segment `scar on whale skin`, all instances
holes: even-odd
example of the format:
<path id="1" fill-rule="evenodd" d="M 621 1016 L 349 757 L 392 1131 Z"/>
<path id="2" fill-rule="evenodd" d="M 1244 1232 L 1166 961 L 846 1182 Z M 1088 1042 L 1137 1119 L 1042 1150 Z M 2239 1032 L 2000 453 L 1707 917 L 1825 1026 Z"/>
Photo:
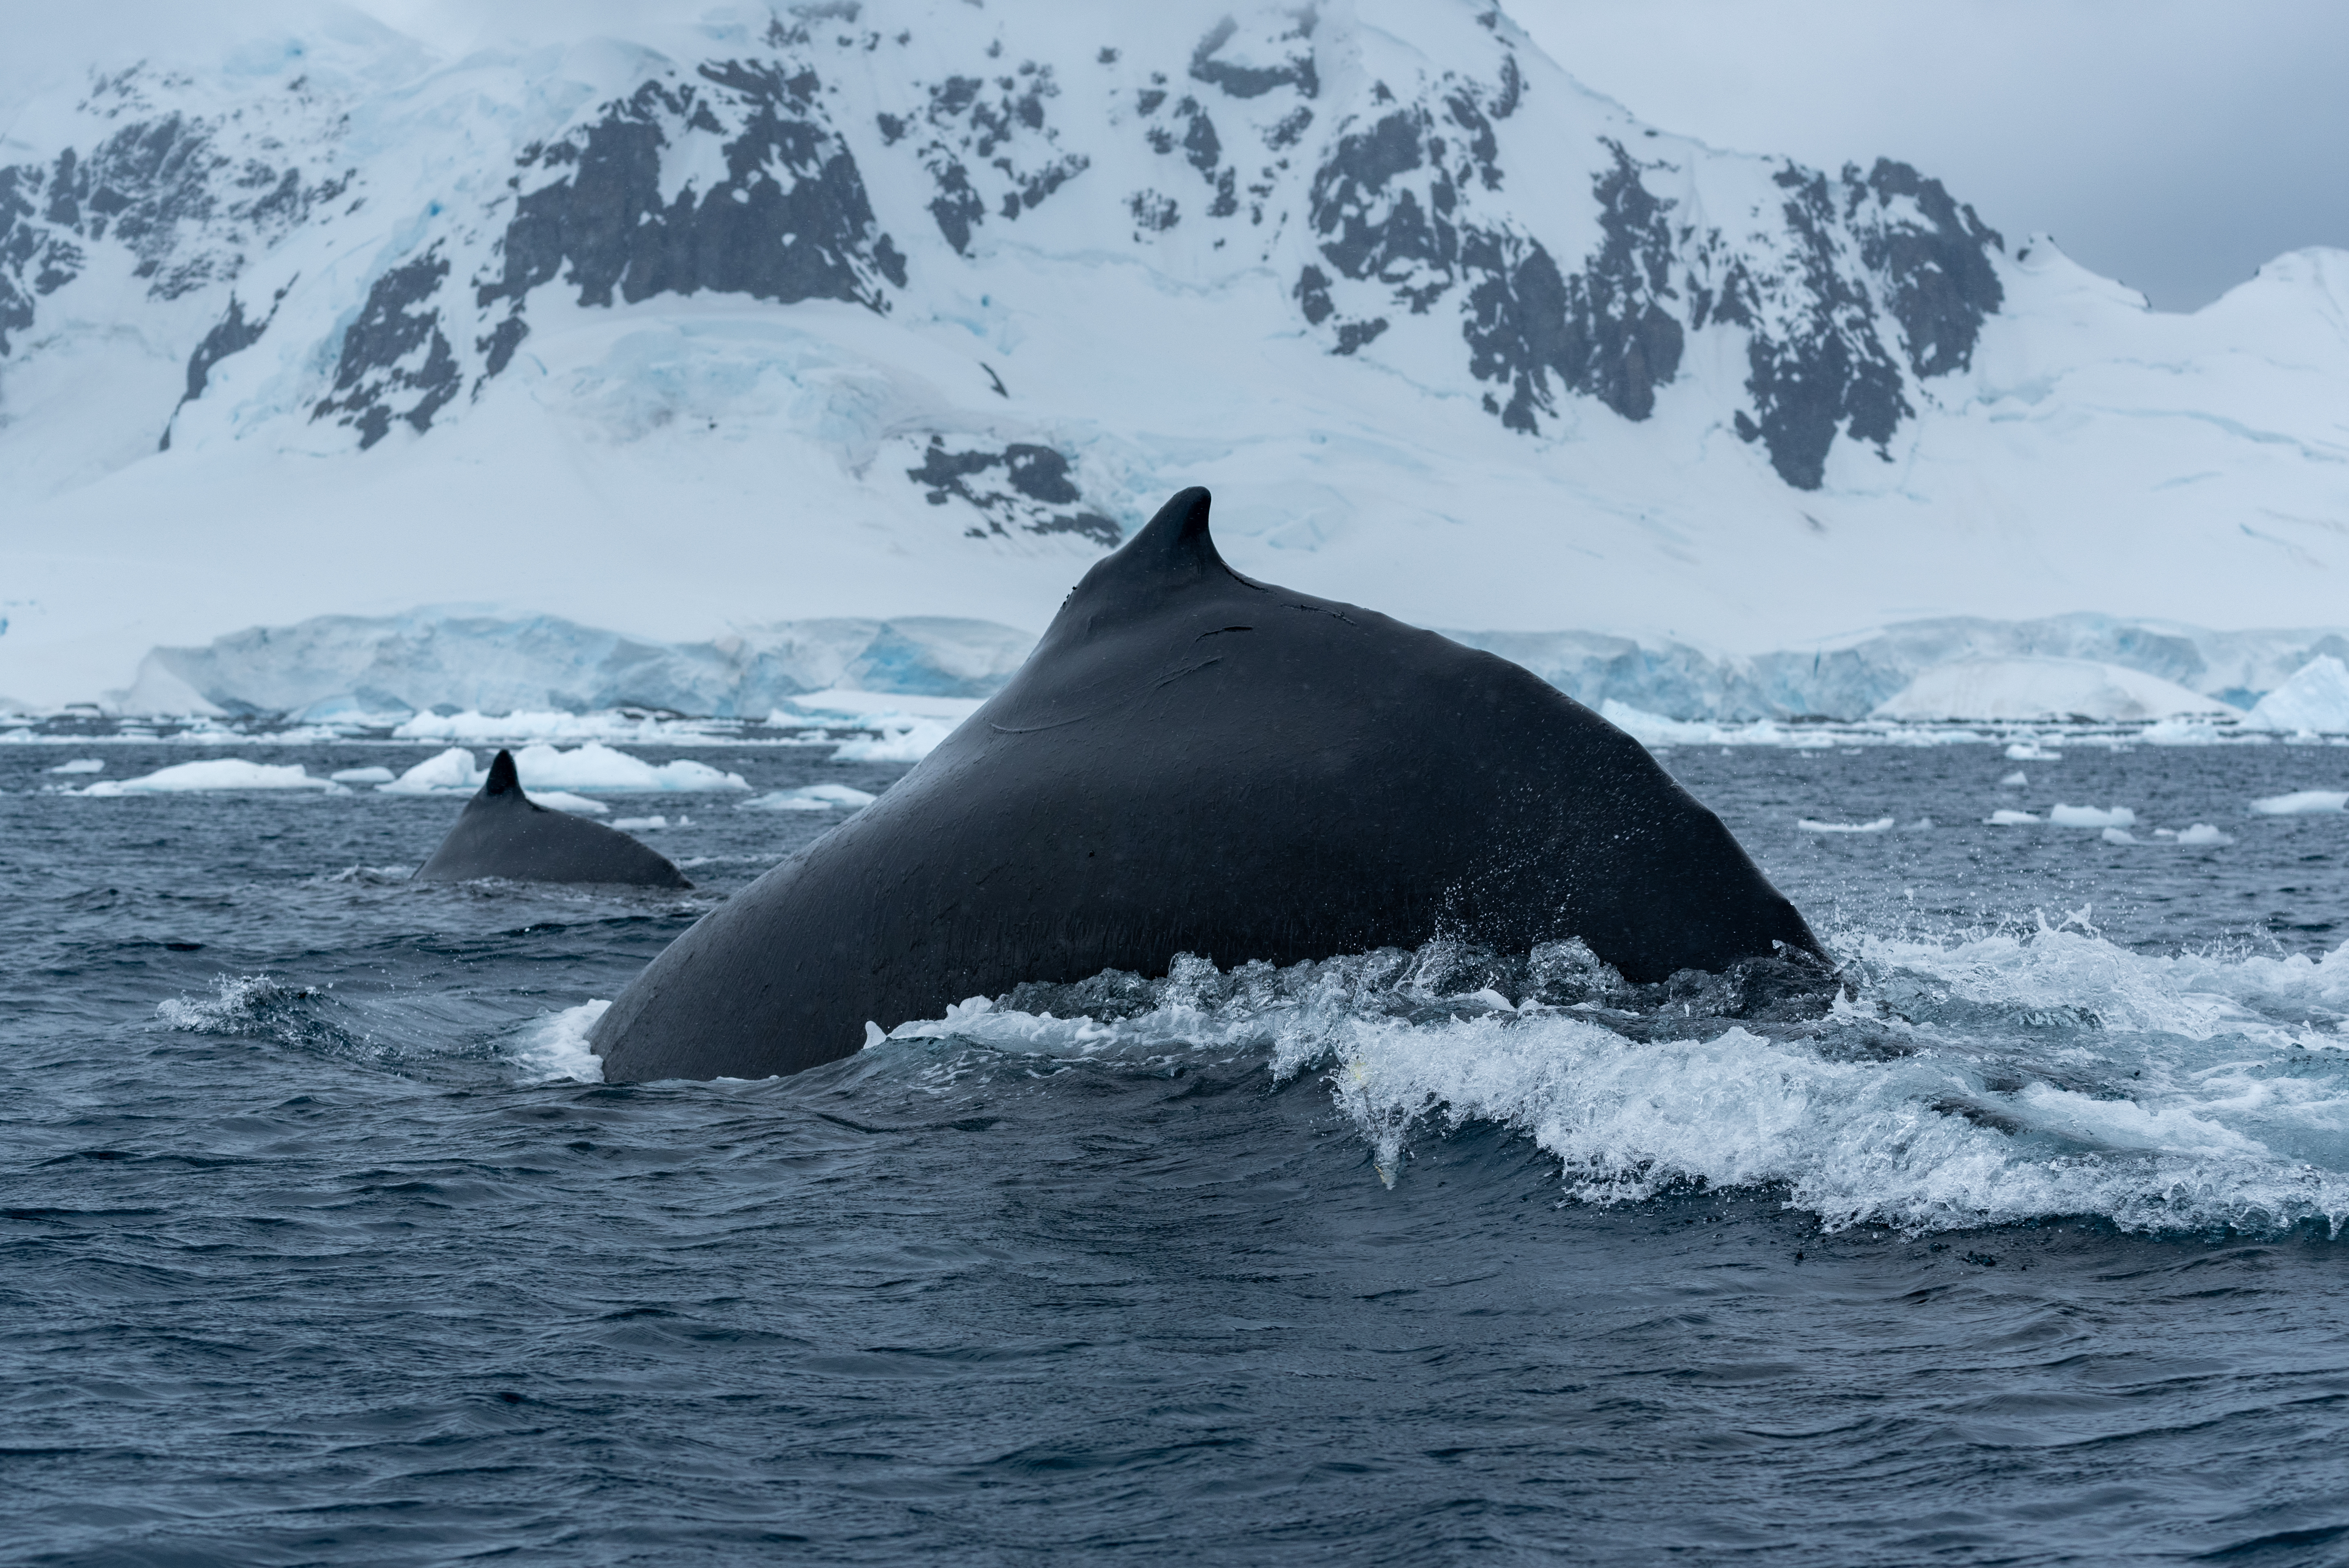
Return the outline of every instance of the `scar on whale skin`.
<path id="1" fill-rule="evenodd" d="M 453 882 L 485 878 L 582 883 L 618 883 L 682 889 L 692 885 L 667 859 L 624 832 L 531 802 L 523 789 L 510 751 L 499 750 L 482 787 L 467 803 L 458 821 L 431 858 L 414 874 L 418 881 Z"/>
<path id="2" fill-rule="evenodd" d="M 1163 975 L 1177 954 L 1286 964 L 1454 935 L 1516 951 L 1573 935 L 1637 983 L 1780 954 L 1819 958 L 1818 940 L 1713 813 L 1684 791 L 1638 742 L 1521 667 L 1370 611 L 1251 582 L 1225 564 L 1209 536 L 1207 491 L 1182 490 L 1129 543 L 1092 567 L 1013 679 L 870 808 L 755 882 L 679 937 L 614 1001 L 590 1039 L 609 1080 L 786 1075 L 854 1053 L 867 1035 L 1027 981 L 1075 982 L 1111 968 Z"/>

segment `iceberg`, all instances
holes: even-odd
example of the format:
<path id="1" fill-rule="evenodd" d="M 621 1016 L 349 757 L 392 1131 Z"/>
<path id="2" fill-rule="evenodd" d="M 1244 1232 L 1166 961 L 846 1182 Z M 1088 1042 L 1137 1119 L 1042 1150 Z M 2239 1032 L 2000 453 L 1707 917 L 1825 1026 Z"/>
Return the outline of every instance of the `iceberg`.
<path id="1" fill-rule="evenodd" d="M 343 787 L 327 779 L 312 778 L 300 764 L 271 765 L 238 758 L 213 758 L 170 766 L 140 777 L 119 780 L 98 780 L 78 793 L 94 798 L 158 793 L 260 790 L 318 790 L 329 793 L 345 793 Z"/>
<path id="2" fill-rule="evenodd" d="M 2328 654 L 2309 661 L 2282 685 L 2259 699 L 2243 721 L 2247 727 L 2286 733 L 2349 733 L 2349 665 Z"/>

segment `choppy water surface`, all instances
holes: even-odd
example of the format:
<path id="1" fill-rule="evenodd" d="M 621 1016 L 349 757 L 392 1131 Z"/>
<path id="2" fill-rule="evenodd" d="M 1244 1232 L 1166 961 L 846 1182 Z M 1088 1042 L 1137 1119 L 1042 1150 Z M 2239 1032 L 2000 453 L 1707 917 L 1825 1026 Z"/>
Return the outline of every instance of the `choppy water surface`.
<path id="1" fill-rule="evenodd" d="M 654 841 L 701 885 L 684 896 L 408 883 L 459 804 L 373 794 L 78 799 L 47 768 L 88 754 L 120 779 L 191 752 L 119 742 L 0 747 L 0 1560 L 50 1563 L 714 1562 L 1093 1559 L 1922 1562 L 2349 1562 L 2349 816 L 2253 817 L 2251 798 L 2347 785 L 2349 749 L 2295 747 L 2085 750 L 2018 765 L 1990 747 L 1668 753 L 1832 940 L 1849 989 L 1828 1017 L 1774 1021 L 1714 985 L 1630 991 L 1555 951 L 1529 968 L 1438 948 L 1274 972 L 1218 954 L 1164 980 L 1023 989 L 791 1081 L 604 1087 L 578 1042 L 595 1006 L 696 916 L 837 819 L 667 797 Z M 901 769 L 831 764 L 819 748 L 692 750 L 766 789 L 828 780 L 878 790 Z M 2134 809 L 2133 845 L 2083 829 L 1982 822 L 2058 802 Z M 347 744 L 238 753 L 328 769 L 417 761 L 416 748 Z M 2232 841 L 2188 847 L 2150 834 L 2200 822 Z"/>

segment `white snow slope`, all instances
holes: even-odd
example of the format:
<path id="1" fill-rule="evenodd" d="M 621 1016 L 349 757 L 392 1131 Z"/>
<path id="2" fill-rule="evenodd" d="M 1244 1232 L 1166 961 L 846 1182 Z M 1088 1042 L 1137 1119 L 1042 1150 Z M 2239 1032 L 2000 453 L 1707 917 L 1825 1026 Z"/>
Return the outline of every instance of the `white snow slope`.
<path id="1" fill-rule="evenodd" d="M 1826 174 L 1664 135 L 1578 85 L 1484 0 L 1343 0 L 1317 7 L 895 0 L 779 8 L 645 5 L 622 37 L 589 28 L 450 58 L 354 12 L 318 5 L 27 67 L 44 35 L 21 22 L 0 115 L 0 695 L 47 707 L 122 686 L 145 651 L 326 614 L 391 617 L 449 602 L 515 624 L 551 615 L 646 642 L 705 645 L 793 620 L 966 618 L 1037 632 L 1085 565 L 1184 483 L 1215 489 L 1218 540 L 1239 570 L 1430 624 L 1612 636 L 1726 656 L 1851 646 L 1878 627 L 1924 618 L 2099 615 L 2230 627 L 2339 624 L 2349 559 L 2349 255 L 2296 252 L 2194 315 L 2163 315 L 2037 239 L 2002 240 L 1933 181 L 1897 163 Z"/>

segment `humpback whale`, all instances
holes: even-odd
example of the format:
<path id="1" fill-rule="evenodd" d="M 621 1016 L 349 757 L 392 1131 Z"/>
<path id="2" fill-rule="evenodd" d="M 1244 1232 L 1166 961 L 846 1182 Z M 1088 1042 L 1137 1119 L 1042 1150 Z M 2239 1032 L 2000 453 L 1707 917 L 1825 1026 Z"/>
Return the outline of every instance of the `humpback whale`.
<path id="1" fill-rule="evenodd" d="M 1131 542 L 1091 568 L 1012 680 L 868 809 L 758 880 L 678 937 L 614 1002 L 590 1034 L 608 1081 L 786 1075 L 854 1053 L 867 1034 L 1029 981 L 1074 982 L 1112 967 L 1162 975 L 1178 954 L 1282 965 L 1453 935 L 1514 951 L 1575 936 L 1635 983 L 1792 952 L 1821 956 L 1818 941 L 1713 813 L 1684 791 L 1636 740 L 1521 667 L 1368 610 L 1247 579 L 1224 563 L 1210 537 L 1208 491 L 1178 492 Z"/>
<path id="2" fill-rule="evenodd" d="M 625 833 L 530 801 L 521 785 L 511 753 L 501 749 L 481 789 L 468 801 L 458 821 L 431 858 L 414 875 L 418 881 L 461 881 L 492 877 L 523 881 L 630 884 L 686 889 L 692 885 L 667 859 Z"/>

